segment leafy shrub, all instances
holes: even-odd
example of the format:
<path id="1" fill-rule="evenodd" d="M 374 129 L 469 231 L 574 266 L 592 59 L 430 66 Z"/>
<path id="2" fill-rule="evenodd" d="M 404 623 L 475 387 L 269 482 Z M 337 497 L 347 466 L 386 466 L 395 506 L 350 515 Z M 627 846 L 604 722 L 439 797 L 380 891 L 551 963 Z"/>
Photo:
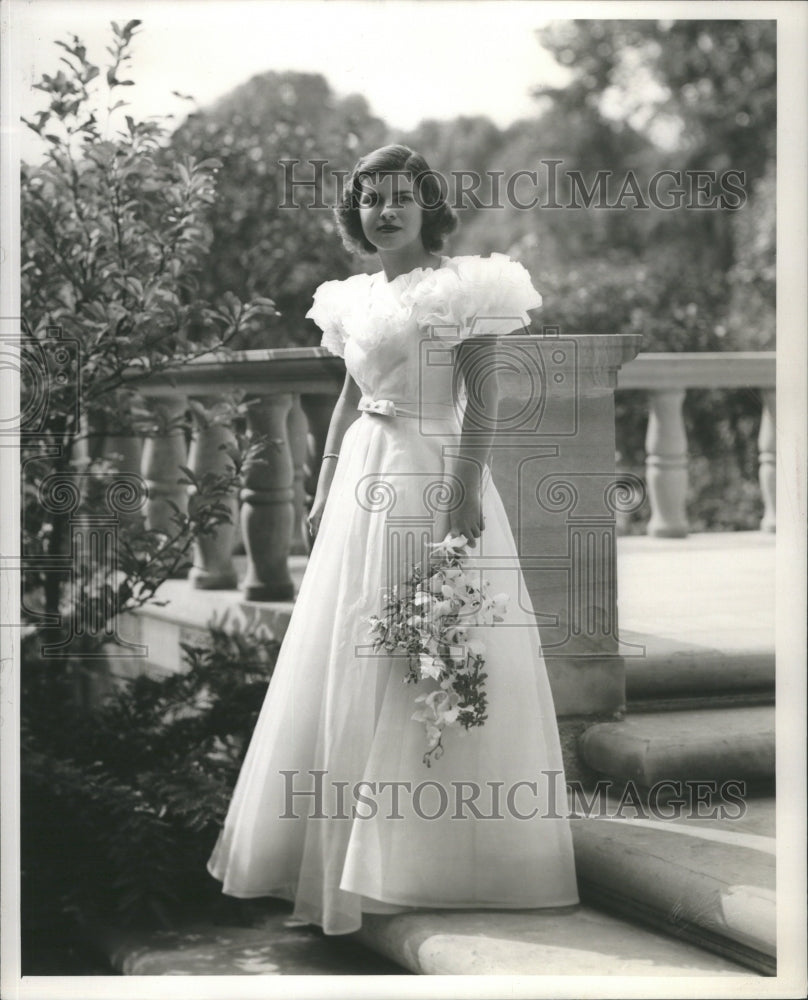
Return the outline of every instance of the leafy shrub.
<path id="1" fill-rule="evenodd" d="M 107 139 L 94 112 L 94 89 L 105 80 L 110 114 L 126 104 L 117 95 L 134 82 L 123 78 L 140 20 L 114 26 L 107 72 L 88 60 L 86 48 L 77 37 L 60 43 L 62 68 L 54 75 L 45 74 L 35 86 L 46 95 L 46 107 L 26 123 L 44 142 L 45 156 L 41 165 L 21 165 L 21 290 L 24 351 L 29 360 L 21 386 L 22 413 L 43 411 L 38 425 L 24 428 L 25 557 L 70 555 L 70 511 L 41 504 L 41 492 L 58 476 L 62 490 L 79 489 L 79 477 L 101 473 L 85 467 L 81 447 L 88 434 L 102 427 L 107 434 L 160 434 L 166 431 L 143 413 L 136 391 L 143 378 L 215 347 L 222 350 L 260 317 L 277 315 L 273 301 L 262 297 L 243 302 L 228 292 L 209 302 L 198 294 L 198 277 L 210 247 L 209 214 L 215 203 L 216 160 L 182 156 L 165 147 L 165 128 L 152 121 L 138 122 L 126 115 L 126 129 Z M 155 556 L 164 568 L 191 543 L 183 527 L 176 538 L 160 541 L 152 536 L 150 556 L 139 561 L 155 575 Z M 64 582 L 58 573 L 30 571 L 28 583 L 43 590 L 46 611 L 59 612 Z M 231 483 L 207 483 L 219 500 Z M 127 598 L 121 596 L 118 607 L 124 611 Z M 213 518 L 226 514 L 220 504 Z"/>
<path id="2" fill-rule="evenodd" d="M 119 924 L 169 924 L 220 899 L 221 889 L 204 868 L 221 824 L 276 661 L 279 644 L 259 625 L 223 620 L 210 626 L 210 641 L 183 645 L 188 670 L 164 677 L 142 675 L 123 681 L 94 712 L 76 708 L 66 676 L 40 655 L 37 637 L 28 638 L 22 679 L 22 882 L 24 923 L 29 929 L 54 920 L 96 921 L 113 920 Z"/>

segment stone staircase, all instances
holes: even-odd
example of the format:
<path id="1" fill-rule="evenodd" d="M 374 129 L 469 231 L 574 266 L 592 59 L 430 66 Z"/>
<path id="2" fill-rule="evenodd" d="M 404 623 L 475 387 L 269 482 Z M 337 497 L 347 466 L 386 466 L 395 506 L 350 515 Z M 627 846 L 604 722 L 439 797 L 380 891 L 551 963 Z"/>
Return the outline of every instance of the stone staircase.
<path id="1" fill-rule="evenodd" d="M 698 536 L 687 544 L 624 539 L 618 573 L 621 589 L 622 640 L 645 650 L 644 656 L 627 659 L 627 713 L 624 721 L 599 723 L 588 728 L 579 740 L 579 756 L 597 774 L 614 782 L 609 792 L 612 812 L 623 802 L 622 815 L 608 820 L 577 820 L 573 825 L 581 898 L 608 911 L 644 921 L 646 925 L 694 943 L 766 975 L 776 974 L 775 865 L 775 765 L 774 540 L 756 534 L 726 539 L 733 547 L 721 547 L 722 536 Z M 636 788 L 645 807 L 655 788 L 659 813 L 671 819 L 645 818 L 625 794 Z M 663 595 L 646 584 L 654 561 L 670 571 Z M 639 631 L 653 619 L 655 632 Z M 677 817 L 677 801 L 685 804 Z"/>
<path id="2" fill-rule="evenodd" d="M 774 706 L 736 706 L 630 713 L 623 723 L 598 724 L 587 729 L 580 741 L 581 756 L 601 774 L 614 782 L 607 796 L 611 818 L 579 819 L 572 821 L 580 895 L 588 904 L 626 917 L 727 958 L 764 975 L 776 975 L 775 765 Z M 648 808 L 655 787 L 663 793 L 657 797 L 655 811 Z M 639 799 L 626 793 L 639 788 Z"/>
<path id="3" fill-rule="evenodd" d="M 611 783 L 599 801 L 591 787 L 584 805 L 601 802 L 604 808 L 582 813 L 572 823 L 581 907 L 571 912 L 467 913 L 448 912 L 368 919 L 357 937 L 369 947 L 419 974 L 459 974 L 463 972 L 625 975 L 737 975 L 745 970 L 768 976 L 776 975 L 774 712 L 772 705 L 683 709 L 666 712 L 661 704 L 656 711 L 629 712 L 625 721 L 592 725 L 578 741 L 585 762 Z M 682 782 L 683 794 L 660 795 L 653 810 L 648 792 L 659 781 Z M 726 781 L 746 782 L 741 798 L 720 795 Z"/>
<path id="4" fill-rule="evenodd" d="M 591 724 L 578 739 L 579 760 L 608 785 L 605 811 L 583 812 L 572 822 L 581 906 L 561 911 L 425 911 L 394 916 L 366 916 L 362 929 L 350 938 L 405 971 L 417 974 L 543 974 L 735 976 L 776 974 L 774 743 L 774 539 L 758 532 L 676 539 L 622 538 L 617 545 L 621 640 L 637 653 L 626 657 L 627 713 L 623 720 Z M 167 584 L 161 593 L 171 604 L 127 623 L 128 637 L 150 644 L 153 670 L 177 670 L 178 642 L 199 633 L 213 610 L 220 617 L 228 602 L 257 617 L 282 638 L 290 606 L 248 604 L 232 592 L 192 592 L 180 581 Z M 169 971 L 171 956 L 137 942 L 137 963 L 119 940 L 115 960 L 120 971 L 143 975 Z M 223 953 L 220 974 L 261 971 L 230 962 Z M 176 944 L 176 966 L 189 967 L 187 950 Z M 303 573 L 305 558 L 292 559 L 292 574 Z M 196 948 L 206 933 L 197 928 L 192 938 Z M 675 783 L 654 792 L 659 781 Z M 685 798 L 685 807 L 677 814 L 677 800 Z"/>

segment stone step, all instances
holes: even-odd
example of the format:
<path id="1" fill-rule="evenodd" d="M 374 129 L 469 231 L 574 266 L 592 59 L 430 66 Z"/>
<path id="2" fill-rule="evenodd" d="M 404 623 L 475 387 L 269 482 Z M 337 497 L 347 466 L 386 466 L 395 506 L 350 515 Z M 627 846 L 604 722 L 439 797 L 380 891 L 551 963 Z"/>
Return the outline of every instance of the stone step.
<path id="1" fill-rule="evenodd" d="M 586 903 L 642 922 L 677 939 L 690 942 L 765 975 L 776 975 L 775 837 L 731 830 L 725 825 L 617 818 L 573 819 L 572 826 L 580 896 Z"/>
<path id="2" fill-rule="evenodd" d="M 353 935 L 327 936 L 311 925 L 287 926 L 292 904 L 272 899 L 250 901 L 250 926 L 226 920 L 216 923 L 202 921 L 175 930 L 125 931 L 107 926 L 92 928 L 92 943 L 106 953 L 114 969 L 122 975 L 330 975 L 463 974 L 703 976 L 775 975 L 776 971 L 775 934 L 775 800 L 755 798 L 739 816 L 702 818 L 688 813 L 671 820 L 619 819 L 611 802 L 607 817 L 571 820 L 581 906 L 541 910 L 424 910 L 393 916 L 365 915 L 362 929 Z"/>
<path id="3" fill-rule="evenodd" d="M 646 789 L 662 781 L 706 780 L 721 781 L 733 779 L 755 782 L 772 781 L 775 775 L 775 711 L 773 705 L 737 708 L 703 709 L 658 713 L 640 713 L 629 715 L 624 721 L 599 723 L 587 728 L 579 739 L 579 751 L 585 763 L 598 773 L 620 781 L 631 781 Z"/>
<path id="4" fill-rule="evenodd" d="M 731 960 L 585 905 L 565 910 L 544 910 L 494 911 L 426 910 L 393 916 L 366 915 L 356 939 L 412 972 L 421 975 L 649 976 L 748 976 L 748 971 Z"/>
<path id="5" fill-rule="evenodd" d="M 620 648 L 626 667 L 626 697 L 631 708 L 672 709 L 772 702 L 774 690 L 775 662 L 775 544 L 773 536 L 760 532 L 698 533 L 683 539 L 657 539 L 641 536 L 619 538 L 617 547 Z"/>
<path id="6" fill-rule="evenodd" d="M 465 972 L 624 975 L 737 975 L 740 966 L 763 975 L 775 975 L 775 800 L 751 799 L 740 813 L 702 817 L 686 811 L 670 820 L 618 819 L 613 800 L 605 811 L 610 818 L 573 819 L 572 824 L 581 907 L 562 910 L 532 911 L 424 911 L 392 917 L 367 917 L 357 937 L 370 947 L 418 974 L 461 974 Z"/>
<path id="7" fill-rule="evenodd" d="M 774 691 L 762 690 L 758 691 L 715 693 L 711 695 L 696 695 L 676 697 L 658 697 L 646 699 L 631 699 L 628 703 L 628 709 L 632 715 L 636 713 L 655 713 L 689 711 L 701 709 L 724 709 L 774 705 L 775 699 Z"/>
<path id="8" fill-rule="evenodd" d="M 354 934 L 327 936 L 313 925 L 287 926 L 288 913 L 278 911 L 274 901 L 267 901 L 269 913 L 249 927 L 200 921 L 175 930 L 127 930 L 94 926 L 87 937 L 103 953 L 116 973 L 126 976 L 197 975 L 502 975 L 610 975 L 738 977 L 749 972 L 734 961 L 585 905 L 563 909 L 496 911 L 424 910 L 396 916 L 365 915 L 362 929 Z"/>
<path id="9" fill-rule="evenodd" d="M 250 900 L 251 919 L 214 921 L 201 919 L 173 929 L 128 929 L 107 924 L 90 926 L 85 929 L 86 941 L 104 957 L 116 974 L 126 976 L 191 975 L 198 976 L 245 975 L 281 976 L 404 975 L 406 971 L 395 963 L 364 947 L 351 936 L 326 936 L 313 925 L 289 925 L 292 905 L 284 901 L 266 898 Z"/>
<path id="10" fill-rule="evenodd" d="M 661 703 L 671 710 L 677 704 L 705 704 L 712 700 L 773 699 L 775 680 L 775 654 L 773 636 L 771 642 L 750 639 L 744 644 L 718 632 L 711 643 L 689 641 L 682 639 L 621 629 L 621 644 L 626 653 L 624 660 L 626 667 L 626 696 L 630 705 Z"/>

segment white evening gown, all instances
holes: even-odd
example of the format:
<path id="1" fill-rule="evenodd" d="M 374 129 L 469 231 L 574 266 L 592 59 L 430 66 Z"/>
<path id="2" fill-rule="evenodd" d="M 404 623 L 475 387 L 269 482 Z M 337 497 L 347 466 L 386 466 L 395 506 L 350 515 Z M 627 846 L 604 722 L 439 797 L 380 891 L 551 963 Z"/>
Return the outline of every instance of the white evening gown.
<path id="1" fill-rule="evenodd" d="M 483 510 L 486 526 L 470 560 L 491 584 L 491 592 L 511 595 L 505 622 L 470 630 L 484 641 L 488 719 L 482 727 L 446 730 L 444 756 L 425 767 L 425 726 L 412 718 L 415 695 L 436 683 L 403 684 L 404 660 L 374 654 L 366 617 L 381 613 L 384 592 L 407 577 L 423 541 L 442 541 L 450 528 L 440 486 L 447 448 L 459 443 L 464 391 L 453 404 L 451 346 L 468 333 L 504 334 L 527 324 L 527 310 L 542 302 L 523 267 L 503 255 L 443 258 L 437 268 L 421 268 L 388 282 L 382 272 L 326 282 L 318 288 L 309 314 L 323 330 L 322 346 L 341 357 L 362 391 L 361 414 L 345 433 L 329 496 L 259 718 L 220 834 L 207 866 L 226 894 L 238 897 L 278 896 L 294 902 L 294 918 L 319 924 L 328 935 L 358 930 L 364 912 L 391 913 L 413 908 L 538 908 L 578 903 L 558 730 L 538 632 L 506 511 L 489 474 L 484 477 Z M 478 785 L 477 812 L 457 798 L 474 794 L 461 781 Z"/>

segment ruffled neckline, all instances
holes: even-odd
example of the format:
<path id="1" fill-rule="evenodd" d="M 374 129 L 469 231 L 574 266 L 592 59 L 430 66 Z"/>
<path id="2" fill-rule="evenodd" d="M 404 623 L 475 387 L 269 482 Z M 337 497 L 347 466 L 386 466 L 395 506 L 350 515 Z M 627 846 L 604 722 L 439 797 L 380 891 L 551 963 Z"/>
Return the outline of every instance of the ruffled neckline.
<path id="1" fill-rule="evenodd" d="M 312 307 L 307 314 L 324 329 L 322 344 L 341 356 L 345 343 L 354 337 L 366 351 L 386 339 L 410 335 L 412 321 L 423 330 L 432 330 L 434 336 L 452 338 L 468 336 L 473 331 L 499 335 L 530 324 L 528 311 L 541 305 L 541 296 L 533 287 L 527 269 L 504 254 L 492 253 L 489 257 L 471 256 L 440 256 L 440 264 L 418 267 L 387 282 L 383 271 L 358 274 L 346 279 L 325 282 L 316 290 Z"/>
<path id="2" fill-rule="evenodd" d="M 376 271 L 372 276 L 376 283 L 386 287 L 392 287 L 399 283 L 405 286 L 411 286 L 423 278 L 443 270 L 450 259 L 448 256 L 441 255 L 440 264 L 436 266 L 419 267 L 388 280 L 384 276 L 384 270 Z"/>

